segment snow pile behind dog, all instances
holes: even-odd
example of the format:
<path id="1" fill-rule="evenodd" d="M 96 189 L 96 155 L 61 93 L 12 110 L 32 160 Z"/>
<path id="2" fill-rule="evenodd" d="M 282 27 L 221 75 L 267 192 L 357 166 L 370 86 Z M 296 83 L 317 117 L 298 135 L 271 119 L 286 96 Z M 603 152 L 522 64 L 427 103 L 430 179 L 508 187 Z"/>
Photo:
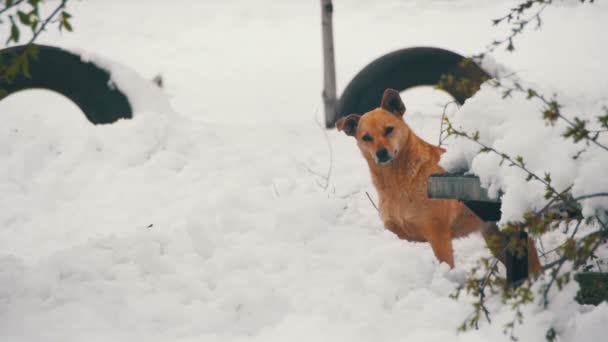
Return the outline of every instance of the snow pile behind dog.
<path id="1" fill-rule="evenodd" d="M 142 18 L 143 35 L 126 36 L 115 28 L 127 23 L 133 1 L 99 21 L 107 2 L 84 3 L 80 15 L 92 21 L 75 26 L 85 32 L 64 37 L 94 53 L 86 57 L 98 61 L 97 53 L 117 59 L 146 73 L 154 67 L 150 53 L 159 45 L 173 43 L 179 55 L 162 55 L 168 81 L 162 92 L 146 84 L 129 68 L 105 61 L 119 87 L 126 90 L 136 105 L 135 118 L 104 126 L 91 126 L 77 109 L 55 95 L 39 94 L 35 102 L 25 95 L 3 100 L 0 134 L 0 341 L 207 341 L 489 341 L 508 340 L 500 326 L 514 317 L 508 307 L 492 301 L 493 325 L 482 324 L 480 330 L 458 335 L 455 329 L 471 311 L 469 299 L 453 300 L 447 298 L 477 259 L 488 254 L 479 235 L 455 241 L 456 270 L 437 264 L 429 245 L 401 242 L 384 229 L 365 193 L 375 197 L 366 166 L 351 138 L 321 130 L 311 115 L 316 104 L 293 106 L 301 100 L 318 98 L 317 84 L 309 72 L 303 72 L 296 89 L 271 88 L 273 84 L 290 85 L 291 75 L 285 75 L 280 54 L 251 57 L 253 65 L 233 65 L 231 70 L 249 70 L 238 77 L 247 87 L 231 93 L 232 74 L 215 67 L 225 60 L 191 44 L 190 36 L 219 31 L 236 41 L 245 29 L 209 20 L 203 30 L 189 21 L 175 20 L 181 32 L 177 39 L 157 29 L 158 21 Z M 516 328 L 521 341 L 542 340 L 548 327 L 554 327 L 565 341 L 596 341 L 607 333 L 608 304 L 588 308 L 572 301 L 577 286 L 570 284 L 563 292 L 551 294 L 554 301 L 546 311 L 534 305 L 525 308 L 525 324 Z M 418 133 L 434 142 L 440 117 L 409 112 L 405 116 Z M 502 104 L 491 100 L 493 90 L 485 89 L 461 111 L 481 112 L 474 103 Z M 303 56 L 319 46 L 304 36 L 291 47 Z M 301 26 L 297 18 L 287 26 L 296 37 L 317 27 L 317 21 Z M 249 31 L 272 36 L 277 31 L 243 19 Z M 350 10 L 368 19 L 371 9 L 357 3 Z M 159 18 L 168 13 L 161 3 L 147 2 Z M 360 65 L 355 56 L 345 60 L 354 73 Z M 400 16 L 388 20 L 390 30 L 400 26 Z M 299 69 L 320 75 L 315 65 L 305 65 Z M 114 44 L 139 48 L 122 49 L 109 56 Z M 256 41 L 268 50 L 274 49 L 274 42 Z M 207 15 L 206 7 L 184 15 Z M 280 81 L 260 87 L 258 83 L 268 78 Z M 361 51 L 372 59 L 380 51 Z M 343 43 L 358 45 L 359 36 Z M 349 25 L 360 26 L 362 21 L 352 19 Z M 452 13 L 438 13 L 438 17 L 453 17 Z M 318 18 L 316 3 L 310 11 Z M 199 58 L 212 60 L 201 66 Z M 101 39 L 90 43 L 90 35 Z"/>

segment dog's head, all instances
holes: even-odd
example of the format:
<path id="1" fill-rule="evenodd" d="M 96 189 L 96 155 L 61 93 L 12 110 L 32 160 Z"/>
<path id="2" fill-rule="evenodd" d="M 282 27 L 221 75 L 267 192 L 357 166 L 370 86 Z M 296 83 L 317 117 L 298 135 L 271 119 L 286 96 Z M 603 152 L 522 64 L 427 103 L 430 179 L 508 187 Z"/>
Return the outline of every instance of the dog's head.
<path id="1" fill-rule="evenodd" d="M 385 165 L 390 163 L 398 154 L 403 148 L 411 131 L 402 119 L 406 109 L 397 91 L 393 89 L 386 89 L 382 98 L 380 107 L 368 112 L 363 115 L 353 114 L 344 117 L 337 121 L 336 126 L 338 131 L 342 131 L 347 135 L 355 137 L 359 148 L 368 161 L 374 161 L 378 165 Z"/>

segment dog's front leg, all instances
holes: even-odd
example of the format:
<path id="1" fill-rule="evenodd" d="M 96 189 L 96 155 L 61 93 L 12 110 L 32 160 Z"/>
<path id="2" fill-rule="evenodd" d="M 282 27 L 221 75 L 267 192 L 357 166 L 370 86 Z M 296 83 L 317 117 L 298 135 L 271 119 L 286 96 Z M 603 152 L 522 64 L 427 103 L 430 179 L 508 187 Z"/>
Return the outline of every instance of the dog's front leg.
<path id="1" fill-rule="evenodd" d="M 436 257 L 440 262 L 444 262 L 448 264 L 450 268 L 454 268 L 454 262 L 452 242 L 451 235 L 449 230 L 443 230 L 432 229 L 435 227 L 429 227 L 428 231 L 429 233 L 429 241 Z"/>
<path id="2" fill-rule="evenodd" d="M 410 240 L 403 230 L 400 225 L 399 225 L 394 221 L 393 221 L 389 219 L 385 221 L 384 220 L 384 224 L 385 228 L 389 230 L 395 234 L 401 239 L 406 240 Z"/>

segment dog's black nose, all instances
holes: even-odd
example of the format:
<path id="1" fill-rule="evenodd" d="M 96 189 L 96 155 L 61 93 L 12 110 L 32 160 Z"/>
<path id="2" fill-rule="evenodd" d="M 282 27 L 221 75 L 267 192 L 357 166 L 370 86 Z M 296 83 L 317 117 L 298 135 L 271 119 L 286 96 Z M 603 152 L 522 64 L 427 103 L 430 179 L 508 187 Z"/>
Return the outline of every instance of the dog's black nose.
<path id="1" fill-rule="evenodd" d="M 377 150 L 376 155 L 378 162 L 382 163 L 387 161 L 390 160 L 390 157 L 387 149 L 385 148 L 381 148 Z"/>

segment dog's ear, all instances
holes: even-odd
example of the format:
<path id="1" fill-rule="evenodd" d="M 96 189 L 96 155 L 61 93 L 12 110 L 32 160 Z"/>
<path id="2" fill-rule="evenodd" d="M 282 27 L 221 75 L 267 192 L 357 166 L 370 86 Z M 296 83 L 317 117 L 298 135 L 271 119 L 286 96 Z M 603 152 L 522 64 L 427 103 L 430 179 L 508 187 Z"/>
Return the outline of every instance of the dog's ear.
<path id="1" fill-rule="evenodd" d="M 345 134 L 349 136 L 354 136 L 356 133 L 359 121 L 361 117 L 361 115 L 355 114 L 351 114 L 342 118 L 336 122 L 336 128 L 340 131 L 344 131 Z"/>
<path id="2" fill-rule="evenodd" d="M 398 91 L 394 89 L 389 88 L 385 90 L 383 95 L 380 107 L 396 115 L 401 116 L 405 113 L 406 109 L 401 99 Z"/>

